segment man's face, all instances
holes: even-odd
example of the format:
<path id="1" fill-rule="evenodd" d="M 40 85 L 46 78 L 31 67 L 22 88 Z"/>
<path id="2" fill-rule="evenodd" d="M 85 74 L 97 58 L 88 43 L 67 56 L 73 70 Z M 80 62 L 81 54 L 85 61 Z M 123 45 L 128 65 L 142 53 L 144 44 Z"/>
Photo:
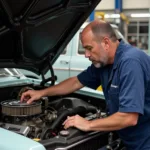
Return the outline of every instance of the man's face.
<path id="1" fill-rule="evenodd" d="M 93 34 L 90 30 L 89 32 L 85 33 L 84 32 L 81 36 L 81 40 L 82 44 L 85 49 L 85 57 L 88 58 L 89 58 L 89 60 L 93 63 L 96 68 L 99 68 L 107 65 L 108 61 L 108 51 L 107 51 L 105 46 L 103 42 L 103 45 L 102 42 L 95 40 L 94 41 Z"/>

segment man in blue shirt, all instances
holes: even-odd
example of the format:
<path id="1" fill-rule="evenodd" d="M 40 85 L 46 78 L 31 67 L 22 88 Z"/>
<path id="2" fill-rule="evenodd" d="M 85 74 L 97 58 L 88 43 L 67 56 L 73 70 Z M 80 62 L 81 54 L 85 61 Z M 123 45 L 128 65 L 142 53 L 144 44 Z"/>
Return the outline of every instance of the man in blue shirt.
<path id="1" fill-rule="evenodd" d="M 85 57 L 92 61 L 92 65 L 76 77 L 71 78 L 53 87 L 48 88 L 40 91 L 28 91 L 22 94 L 21 101 L 26 99 L 29 104 L 34 100 L 38 100 L 41 96 L 51 96 L 56 95 L 67 94 L 79 89 L 85 86 L 95 89 L 101 84 L 103 89 L 107 104 L 109 112 L 109 116 L 105 118 L 89 121 L 77 115 L 70 117 L 64 122 L 64 126 L 66 129 L 73 126 L 81 130 L 86 131 L 111 131 L 116 130 L 126 146 L 128 150 L 150 150 L 150 57 L 140 50 L 128 44 L 126 44 L 122 41 L 118 41 L 114 32 L 109 23 L 101 21 L 94 21 L 87 26 L 82 32 L 81 37 L 82 44 L 85 49 Z M 31 99 L 27 99 L 28 96 Z"/>

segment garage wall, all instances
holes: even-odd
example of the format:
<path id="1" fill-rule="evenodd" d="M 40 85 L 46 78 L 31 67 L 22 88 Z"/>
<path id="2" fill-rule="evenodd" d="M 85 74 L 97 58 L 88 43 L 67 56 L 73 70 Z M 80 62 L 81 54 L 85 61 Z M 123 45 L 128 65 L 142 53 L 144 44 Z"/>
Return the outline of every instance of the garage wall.
<path id="1" fill-rule="evenodd" d="M 115 4 L 115 0 L 102 0 L 98 6 L 97 5 L 96 10 L 109 10 L 114 9 Z"/>
<path id="2" fill-rule="evenodd" d="M 122 0 L 123 9 L 141 9 L 150 8 L 150 0 Z M 96 10 L 111 10 L 115 8 L 115 0 L 102 0 L 98 6 L 97 5 Z"/>
<path id="3" fill-rule="evenodd" d="M 133 9 L 137 9 L 150 8 L 150 0 L 122 0 L 123 4 L 123 9 L 131 9 L 132 8 Z"/>

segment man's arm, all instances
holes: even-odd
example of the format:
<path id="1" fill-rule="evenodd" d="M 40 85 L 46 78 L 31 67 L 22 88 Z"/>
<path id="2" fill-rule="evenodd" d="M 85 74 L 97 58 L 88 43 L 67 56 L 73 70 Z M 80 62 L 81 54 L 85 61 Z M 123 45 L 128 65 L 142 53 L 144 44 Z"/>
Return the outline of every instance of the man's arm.
<path id="1" fill-rule="evenodd" d="M 106 118 L 99 119 L 95 120 L 89 121 L 83 118 L 78 115 L 70 117 L 66 118 L 68 119 L 64 122 L 64 128 L 66 129 L 70 127 L 75 127 L 81 130 L 86 131 L 110 131 L 122 129 L 126 127 L 133 126 L 135 126 L 137 123 L 139 114 L 137 113 L 124 113 L 118 112 Z"/>
<path id="2" fill-rule="evenodd" d="M 23 101 L 27 101 L 28 104 L 32 103 L 32 101 L 38 100 L 42 97 L 44 96 L 48 96 L 63 95 L 71 93 L 83 87 L 83 86 L 80 82 L 77 77 L 73 77 L 71 78 L 70 78 L 62 82 L 57 85 L 41 90 L 29 90 L 26 92 L 22 94 L 21 98 L 21 102 Z"/>
<path id="3" fill-rule="evenodd" d="M 106 118 L 95 120 L 89 122 L 89 130 L 96 131 L 96 130 L 101 131 L 109 131 L 122 129 L 130 126 L 135 126 L 137 123 L 139 114 L 137 113 L 126 113 L 118 112 Z"/>
<path id="4" fill-rule="evenodd" d="M 54 86 L 48 88 L 41 91 L 42 92 L 42 96 L 50 96 L 61 95 L 65 95 L 73 92 L 83 87 L 83 86 L 79 81 L 77 77 L 72 77 L 68 79 L 63 81 L 63 82 L 60 83 Z"/>

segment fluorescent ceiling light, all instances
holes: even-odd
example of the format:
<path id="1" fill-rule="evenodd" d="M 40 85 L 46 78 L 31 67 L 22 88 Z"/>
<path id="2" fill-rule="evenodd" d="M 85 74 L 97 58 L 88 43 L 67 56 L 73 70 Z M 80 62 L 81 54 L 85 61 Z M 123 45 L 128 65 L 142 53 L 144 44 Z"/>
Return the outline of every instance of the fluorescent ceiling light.
<path id="1" fill-rule="evenodd" d="M 105 14 L 105 18 L 120 18 L 120 14 Z"/>
<path id="2" fill-rule="evenodd" d="M 147 13 L 143 14 L 145 13 L 141 14 L 131 14 L 131 17 L 150 17 L 150 13 L 145 14 Z"/>

